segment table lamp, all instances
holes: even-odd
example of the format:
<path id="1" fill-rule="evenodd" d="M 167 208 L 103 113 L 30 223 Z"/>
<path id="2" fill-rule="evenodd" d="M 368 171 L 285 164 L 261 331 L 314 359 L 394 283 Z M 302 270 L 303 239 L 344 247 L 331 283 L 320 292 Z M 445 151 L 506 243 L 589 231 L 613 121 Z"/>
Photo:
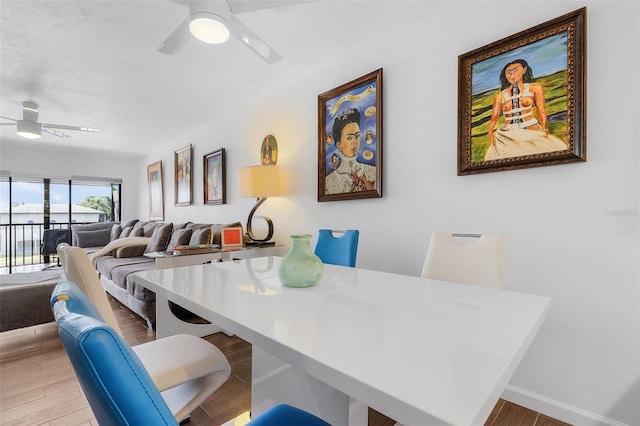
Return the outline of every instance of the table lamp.
<path id="1" fill-rule="evenodd" d="M 254 214 L 259 206 L 263 204 L 269 196 L 280 195 L 280 178 L 279 167 L 276 165 L 263 165 L 240 168 L 238 172 L 240 196 L 245 197 L 257 198 L 257 202 L 249 214 L 246 227 L 247 235 L 251 241 L 258 244 L 267 242 L 273 237 L 273 223 L 269 217 L 265 216 L 257 216 L 266 220 L 268 227 L 268 231 L 267 236 L 263 239 L 257 238 L 252 231 L 252 223 Z"/>

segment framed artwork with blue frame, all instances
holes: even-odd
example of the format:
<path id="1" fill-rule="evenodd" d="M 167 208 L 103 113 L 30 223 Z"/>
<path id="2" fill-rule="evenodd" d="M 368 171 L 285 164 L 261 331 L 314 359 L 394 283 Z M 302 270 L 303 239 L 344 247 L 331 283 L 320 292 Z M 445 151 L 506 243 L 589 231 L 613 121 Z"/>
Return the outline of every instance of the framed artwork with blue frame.
<path id="1" fill-rule="evenodd" d="M 364 76 L 319 95 L 318 100 L 318 190 L 317 194 L 319 202 L 382 197 L 383 158 L 382 153 L 383 142 L 382 121 L 382 68 Z"/>
<path id="2" fill-rule="evenodd" d="M 586 75 L 586 8 L 582 8 L 514 35 L 458 56 L 458 175 L 462 175 L 536 167 L 586 161 L 586 99 L 585 95 Z"/>

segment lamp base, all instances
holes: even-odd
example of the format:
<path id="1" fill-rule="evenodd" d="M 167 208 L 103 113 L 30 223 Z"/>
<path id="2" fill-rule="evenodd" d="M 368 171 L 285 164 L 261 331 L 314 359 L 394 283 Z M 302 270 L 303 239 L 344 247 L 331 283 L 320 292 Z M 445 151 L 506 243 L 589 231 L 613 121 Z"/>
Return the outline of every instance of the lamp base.
<path id="1" fill-rule="evenodd" d="M 273 223 L 269 217 L 265 216 L 256 216 L 257 218 L 261 218 L 265 220 L 269 229 L 265 238 L 258 238 L 253 234 L 252 227 L 252 223 L 255 212 L 260 205 L 266 201 L 266 197 L 263 198 L 259 198 L 257 202 L 251 211 L 248 218 L 246 228 L 246 232 L 249 241 L 257 243 L 264 243 L 269 241 L 272 237 L 274 232 Z"/>

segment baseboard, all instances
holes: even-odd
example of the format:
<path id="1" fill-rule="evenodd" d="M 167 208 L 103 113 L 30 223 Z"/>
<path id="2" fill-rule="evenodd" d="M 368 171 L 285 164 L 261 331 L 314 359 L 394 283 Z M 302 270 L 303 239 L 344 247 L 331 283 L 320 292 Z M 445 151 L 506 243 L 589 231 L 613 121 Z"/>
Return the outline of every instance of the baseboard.
<path id="1" fill-rule="evenodd" d="M 503 399 L 538 412 L 558 420 L 569 423 L 573 425 L 590 426 L 602 425 L 613 426 L 630 426 L 625 424 L 559 401 L 508 384 L 502 395 Z"/>

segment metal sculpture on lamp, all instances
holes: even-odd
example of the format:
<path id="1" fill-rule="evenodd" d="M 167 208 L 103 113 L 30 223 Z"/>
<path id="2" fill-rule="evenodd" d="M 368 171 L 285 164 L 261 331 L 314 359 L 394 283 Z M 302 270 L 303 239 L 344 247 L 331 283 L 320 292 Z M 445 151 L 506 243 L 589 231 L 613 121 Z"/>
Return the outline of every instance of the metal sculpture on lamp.
<path id="1" fill-rule="evenodd" d="M 252 225 L 254 215 L 256 211 L 266 200 L 270 196 L 280 195 L 280 177 L 279 166 L 275 165 L 262 165 L 240 168 L 238 172 L 240 196 L 247 198 L 255 198 L 258 200 L 250 213 L 247 220 L 246 231 L 250 241 L 244 244 L 263 245 L 274 244 L 269 242 L 273 235 L 273 223 L 269 217 L 265 216 L 257 216 L 257 218 L 262 218 L 266 221 L 268 228 L 266 238 L 258 238 L 253 234 Z"/>

